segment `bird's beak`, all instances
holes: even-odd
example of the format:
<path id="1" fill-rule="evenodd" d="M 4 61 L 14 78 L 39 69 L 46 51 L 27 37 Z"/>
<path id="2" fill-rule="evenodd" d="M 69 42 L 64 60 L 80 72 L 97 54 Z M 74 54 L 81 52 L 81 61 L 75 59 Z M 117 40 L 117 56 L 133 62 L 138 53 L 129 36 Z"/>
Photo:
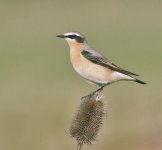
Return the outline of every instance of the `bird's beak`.
<path id="1" fill-rule="evenodd" d="M 66 37 L 63 35 L 58 35 L 55 37 L 64 38 Z"/>

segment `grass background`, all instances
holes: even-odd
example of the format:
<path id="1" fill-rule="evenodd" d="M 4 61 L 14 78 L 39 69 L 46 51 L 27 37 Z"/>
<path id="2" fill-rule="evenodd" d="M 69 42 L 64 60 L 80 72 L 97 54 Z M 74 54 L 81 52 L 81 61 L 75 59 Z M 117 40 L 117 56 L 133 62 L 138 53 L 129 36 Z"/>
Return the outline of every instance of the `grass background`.
<path id="1" fill-rule="evenodd" d="M 0 150 L 51 150 L 76 149 L 76 144 L 74 139 L 69 138 L 68 129 L 71 120 L 82 96 L 87 94 L 91 91 L 96 89 L 96 86 L 87 84 L 76 74 L 71 66 L 69 58 L 69 49 L 66 43 L 62 40 L 56 38 L 56 35 L 71 31 L 79 31 L 86 36 L 90 44 L 118 65 L 131 71 L 141 75 L 139 78 L 147 82 L 147 85 L 142 85 L 130 82 L 119 82 L 104 89 L 107 113 L 103 127 L 96 143 L 92 147 L 86 146 L 82 149 L 88 150 L 92 149 L 96 150 L 100 149 L 105 150 L 162 150 L 162 52 L 162 41 L 161 37 L 162 33 L 161 15 L 162 11 L 161 0 L 109 0 L 97 1 L 51 0 L 0 0 Z"/>

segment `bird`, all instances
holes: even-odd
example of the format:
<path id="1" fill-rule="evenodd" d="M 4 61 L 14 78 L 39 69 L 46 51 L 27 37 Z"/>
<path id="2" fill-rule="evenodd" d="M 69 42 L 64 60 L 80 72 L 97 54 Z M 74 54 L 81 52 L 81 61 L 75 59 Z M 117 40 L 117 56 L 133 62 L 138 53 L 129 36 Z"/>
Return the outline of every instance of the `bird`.
<path id="1" fill-rule="evenodd" d="M 75 71 L 86 80 L 99 86 L 99 89 L 103 89 L 106 86 L 110 84 L 115 82 L 124 80 L 127 81 L 134 81 L 141 84 L 146 84 L 145 82 L 136 78 L 135 76 L 139 76 L 137 74 L 133 73 L 122 68 L 113 63 L 107 58 L 90 46 L 87 41 L 84 35 L 78 32 L 69 32 L 59 35 L 57 35 L 57 37 L 65 39 L 68 44 L 70 48 L 70 57 L 71 63 Z"/>

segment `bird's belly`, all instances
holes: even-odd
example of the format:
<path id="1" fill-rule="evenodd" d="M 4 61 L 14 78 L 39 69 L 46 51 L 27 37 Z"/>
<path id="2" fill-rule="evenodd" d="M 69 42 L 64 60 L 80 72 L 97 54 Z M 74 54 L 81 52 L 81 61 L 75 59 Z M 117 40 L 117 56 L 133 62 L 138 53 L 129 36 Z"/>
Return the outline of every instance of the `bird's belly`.
<path id="1" fill-rule="evenodd" d="M 111 82 L 111 77 L 112 71 L 104 67 L 93 63 L 87 60 L 83 61 L 81 61 L 81 62 L 77 64 L 78 63 L 73 64 L 72 62 L 74 68 L 77 73 L 81 75 L 81 76 L 89 81 L 90 81 L 97 84 L 109 84 L 107 83 Z"/>

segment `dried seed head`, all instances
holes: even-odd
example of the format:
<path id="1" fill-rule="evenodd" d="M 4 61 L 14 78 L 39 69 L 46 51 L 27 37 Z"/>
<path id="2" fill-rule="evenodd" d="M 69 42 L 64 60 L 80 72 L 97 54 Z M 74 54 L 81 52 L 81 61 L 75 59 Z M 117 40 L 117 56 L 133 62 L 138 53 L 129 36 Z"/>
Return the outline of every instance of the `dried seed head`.
<path id="1" fill-rule="evenodd" d="M 70 135 L 76 139 L 78 143 L 78 147 L 79 145 L 81 147 L 84 143 L 87 144 L 91 144 L 93 140 L 94 142 L 95 140 L 95 138 L 101 126 L 103 121 L 104 111 L 103 95 L 100 90 L 94 92 L 89 94 L 90 95 L 85 96 L 81 99 L 81 103 L 78 110 L 76 115 L 73 120 L 70 127 Z"/>

